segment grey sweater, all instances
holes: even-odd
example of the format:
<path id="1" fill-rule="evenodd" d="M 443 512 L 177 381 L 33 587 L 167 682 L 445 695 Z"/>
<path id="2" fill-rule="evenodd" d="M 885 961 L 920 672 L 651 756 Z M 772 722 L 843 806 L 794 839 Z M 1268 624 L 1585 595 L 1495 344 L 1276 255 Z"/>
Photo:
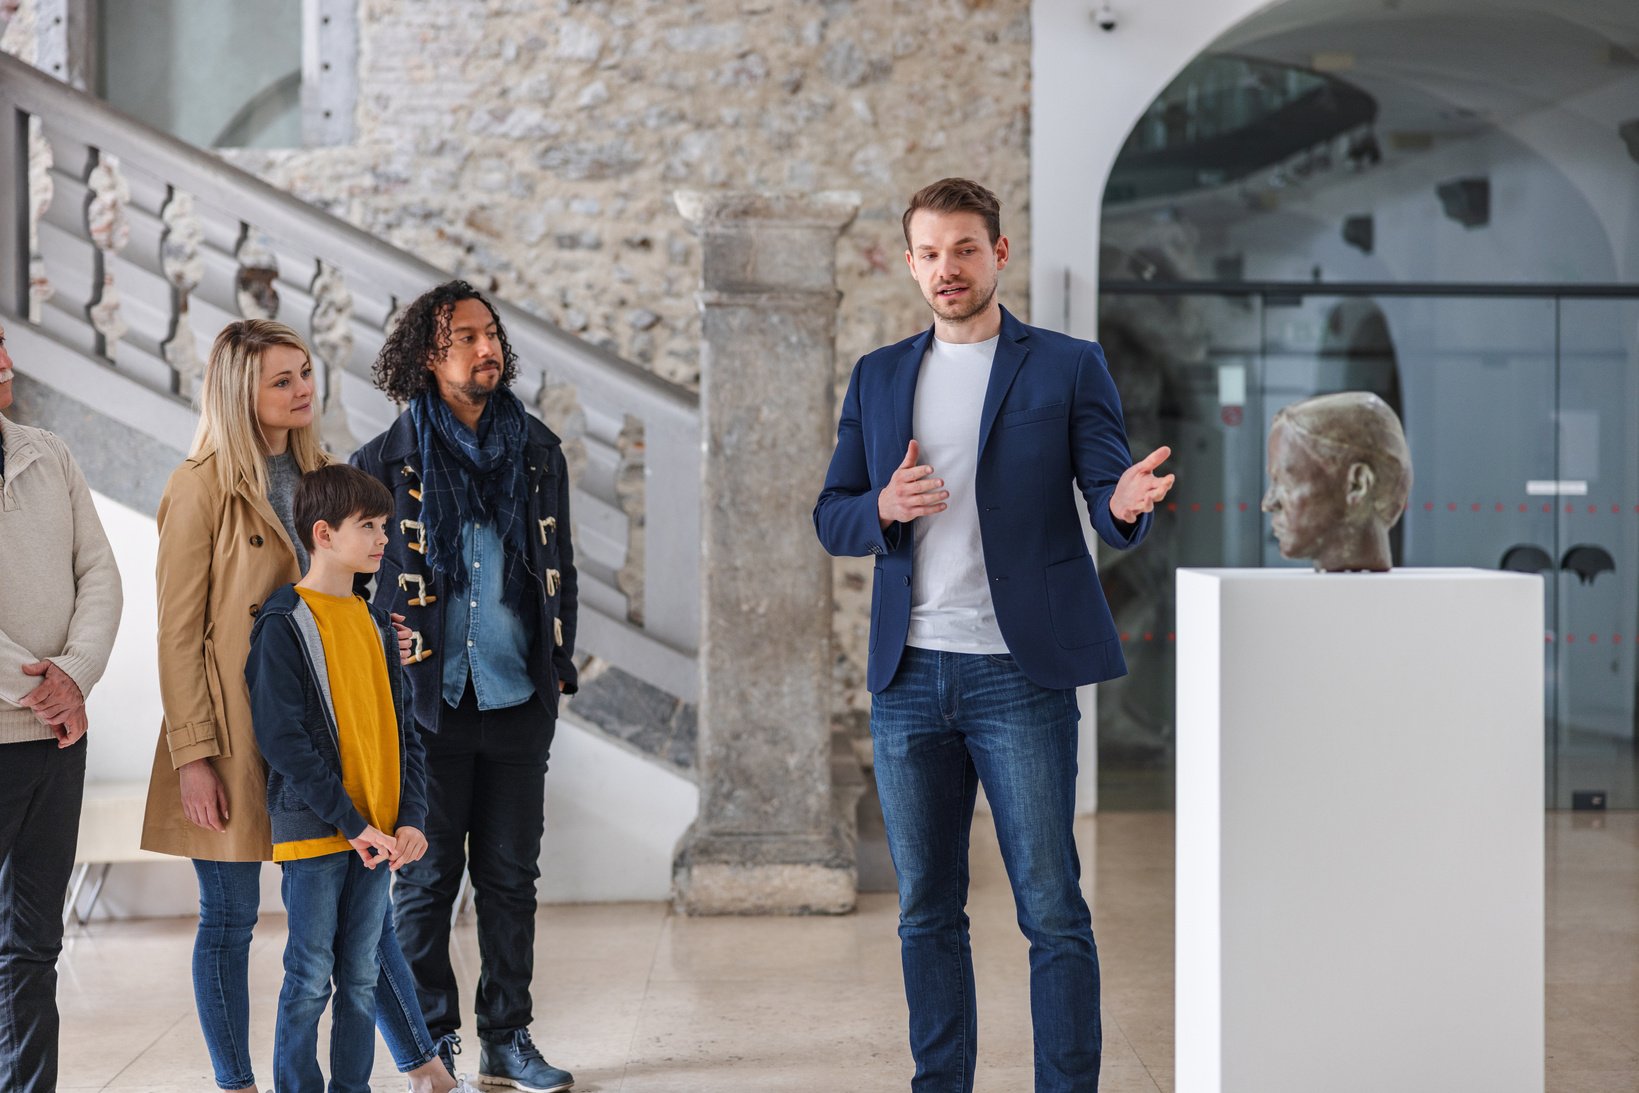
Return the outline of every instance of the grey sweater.
<path id="1" fill-rule="evenodd" d="M 0 744 L 53 738 L 52 732 L 28 709 L 16 704 L 41 681 L 21 671 L 22 664 L 43 660 L 54 662 L 87 695 L 105 670 L 120 619 L 123 593 L 114 555 L 99 519 L 87 483 L 62 441 L 50 432 L 13 423 L 0 414 L 0 441 L 4 446 L 4 469 L 0 487 Z"/>
<path id="2" fill-rule="evenodd" d="M 301 572 L 306 574 L 311 561 L 298 535 L 293 515 L 293 502 L 295 490 L 302 477 L 293 457 L 288 451 L 280 455 L 267 457 L 267 467 L 269 482 L 268 498 L 272 508 L 283 524 L 296 555 Z"/>

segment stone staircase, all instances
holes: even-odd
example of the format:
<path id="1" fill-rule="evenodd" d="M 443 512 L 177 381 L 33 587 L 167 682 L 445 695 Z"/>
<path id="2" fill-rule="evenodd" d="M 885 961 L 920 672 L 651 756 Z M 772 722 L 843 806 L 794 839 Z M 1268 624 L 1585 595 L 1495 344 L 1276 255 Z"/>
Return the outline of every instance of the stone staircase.
<path id="1" fill-rule="evenodd" d="M 32 422 L 56 430 L 72 445 L 94 489 L 143 513 L 155 512 L 166 477 L 188 448 L 196 420 L 190 402 L 203 371 L 203 354 L 220 326 L 238 317 L 274 317 L 295 327 L 311 345 L 322 381 L 321 429 L 328 448 L 342 455 L 386 425 L 398 411 L 369 382 L 371 363 L 400 306 L 449 275 L 164 134 L 154 131 L 9 56 L 0 55 L 0 147 L 12 154 L 0 158 L 0 308 L 19 370 L 18 395 Z M 700 412 L 696 396 L 502 301 L 499 306 L 521 364 L 516 392 L 564 438 L 572 460 L 576 546 L 581 585 L 580 653 L 588 662 L 574 717 L 629 749 L 692 778 L 698 666 Z"/>
<path id="2" fill-rule="evenodd" d="M 830 564 L 805 537 L 809 464 L 821 465 L 830 428 L 836 288 L 830 260 L 794 270 L 772 254 L 798 241 L 806 253 L 830 254 L 858 195 L 680 195 L 679 211 L 703 240 L 706 384 L 712 403 L 504 301 L 496 301 L 521 365 L 514 391 L 563 438 L 570 465 L 580 600 L 581 691 L 567 706 L 553 761 L 576 772 L 547 795 L 548 827 L 563 836 L 543 863 L 543 890 L 567 899 L 662 898 L 670 889 L 686 911 L 709 913 L 848 911 L 857 892 L 858 802 L 871 799 L 848 735 L 830 724 Z M 278 318 L 307 339 L 320 380 L 322 437 L 339 454 L 386 427 L 399 410 L 370 384 L 371 364 L 403 305 L 449 275 L 205 153 L 154 130 L 9 56 L 0 55 L 0 313 L 18 371 L 18 418 L 63 434 L 97 492 L 130 510 L 132 536 L 149 538 L 162 485 L 191 443 L 204 351 L 223 324 L 241 317 Z M 132 883 L 134 913 L 177 913 L 175 884 L 151 880 Z M 761 424 L 771 402 L 805 423 L 799 447 Z M 767 354 L 744 346 L 767 343 L 787 371 L 770 372 Z M 746 614 L 746 588 L 759 589 L 754 613 Z M 757 446 L 772 443 L 782 458 L 758 457 Z"/>

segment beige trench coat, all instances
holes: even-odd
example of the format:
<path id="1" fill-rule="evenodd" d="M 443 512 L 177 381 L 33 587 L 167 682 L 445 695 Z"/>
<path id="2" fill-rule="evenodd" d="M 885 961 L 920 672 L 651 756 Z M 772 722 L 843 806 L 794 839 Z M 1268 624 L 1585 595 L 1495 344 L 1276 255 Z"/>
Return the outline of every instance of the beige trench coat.
<path id="1" fill-rule="evenodd" d="M 299 563 L 283 525 L 255 485 L 241 478 L 234 491 L 225 494 L 218 483 L 214 454 L 186 461 L 171 475 L 158 511 L 159 543 L 156 569 L 158 602 L 158 666 L 164 715 L 150 781 L 141 845 L 149 851 L 222 862 L 270 860 L 271 836 L 265 805 L 265 766 L 256 745 L 244 672 L 252 625 L 263 600 L 281 585 L 300 579 Z M 229 817 L 224 833 L 194 826 L 182 813 L 177 766 L 199 758 L 209 758 L 226 789 Z"/>

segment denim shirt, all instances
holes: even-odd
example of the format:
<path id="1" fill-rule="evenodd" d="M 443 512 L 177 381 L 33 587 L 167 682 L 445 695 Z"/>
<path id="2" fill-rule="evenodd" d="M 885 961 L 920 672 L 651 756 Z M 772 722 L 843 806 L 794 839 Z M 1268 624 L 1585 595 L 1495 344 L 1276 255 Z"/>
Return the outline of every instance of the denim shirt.
<path id="1" fill-rule="evenodd" d="M 523 622 L 504 601 L 504 547 L 493 524 L 466 524 L 462 532 L 462 559 L 469 578 L 465 602 L 453 600 L 446 609 L 444 638 L 446 653 L 443 663 L 442 698 L 451 709 L 459 705 L 470 673 L 479 710 L 501 709 L 521 704 L 536 692 L 528 672 L 529 635 Z"/>

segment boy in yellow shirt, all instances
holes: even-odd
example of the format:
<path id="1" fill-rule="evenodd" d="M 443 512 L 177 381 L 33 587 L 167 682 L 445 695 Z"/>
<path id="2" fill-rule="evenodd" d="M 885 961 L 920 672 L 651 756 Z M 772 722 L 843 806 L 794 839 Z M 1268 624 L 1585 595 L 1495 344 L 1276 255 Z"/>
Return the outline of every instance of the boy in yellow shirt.
<path id="1" fill-rule="evenodd" d="M 268 767 L 267 800 L 289 929 L 277 1015 L 274 1070 L 277 1093 L 325 1093 L 318 1061 L 318 1023 L 335 982 L 331 1040 L 331 1093 L 367 1093 L 375 1045 L 374 992 L 377 980 L 377 948 L 389 899 L 389 873 L 425 853 L 424 752 L 406 717 L 397 639 L 387 613 L 354 593 L 355 576 L 379 571 L 394 499 L 378 481 L 348 465 L 330 465 L 304 475 L 293 497 L 294 523 L 312 562 L 305 578 L 270 595 L 258 614 L 246 669 L 257 741 Z"/>

